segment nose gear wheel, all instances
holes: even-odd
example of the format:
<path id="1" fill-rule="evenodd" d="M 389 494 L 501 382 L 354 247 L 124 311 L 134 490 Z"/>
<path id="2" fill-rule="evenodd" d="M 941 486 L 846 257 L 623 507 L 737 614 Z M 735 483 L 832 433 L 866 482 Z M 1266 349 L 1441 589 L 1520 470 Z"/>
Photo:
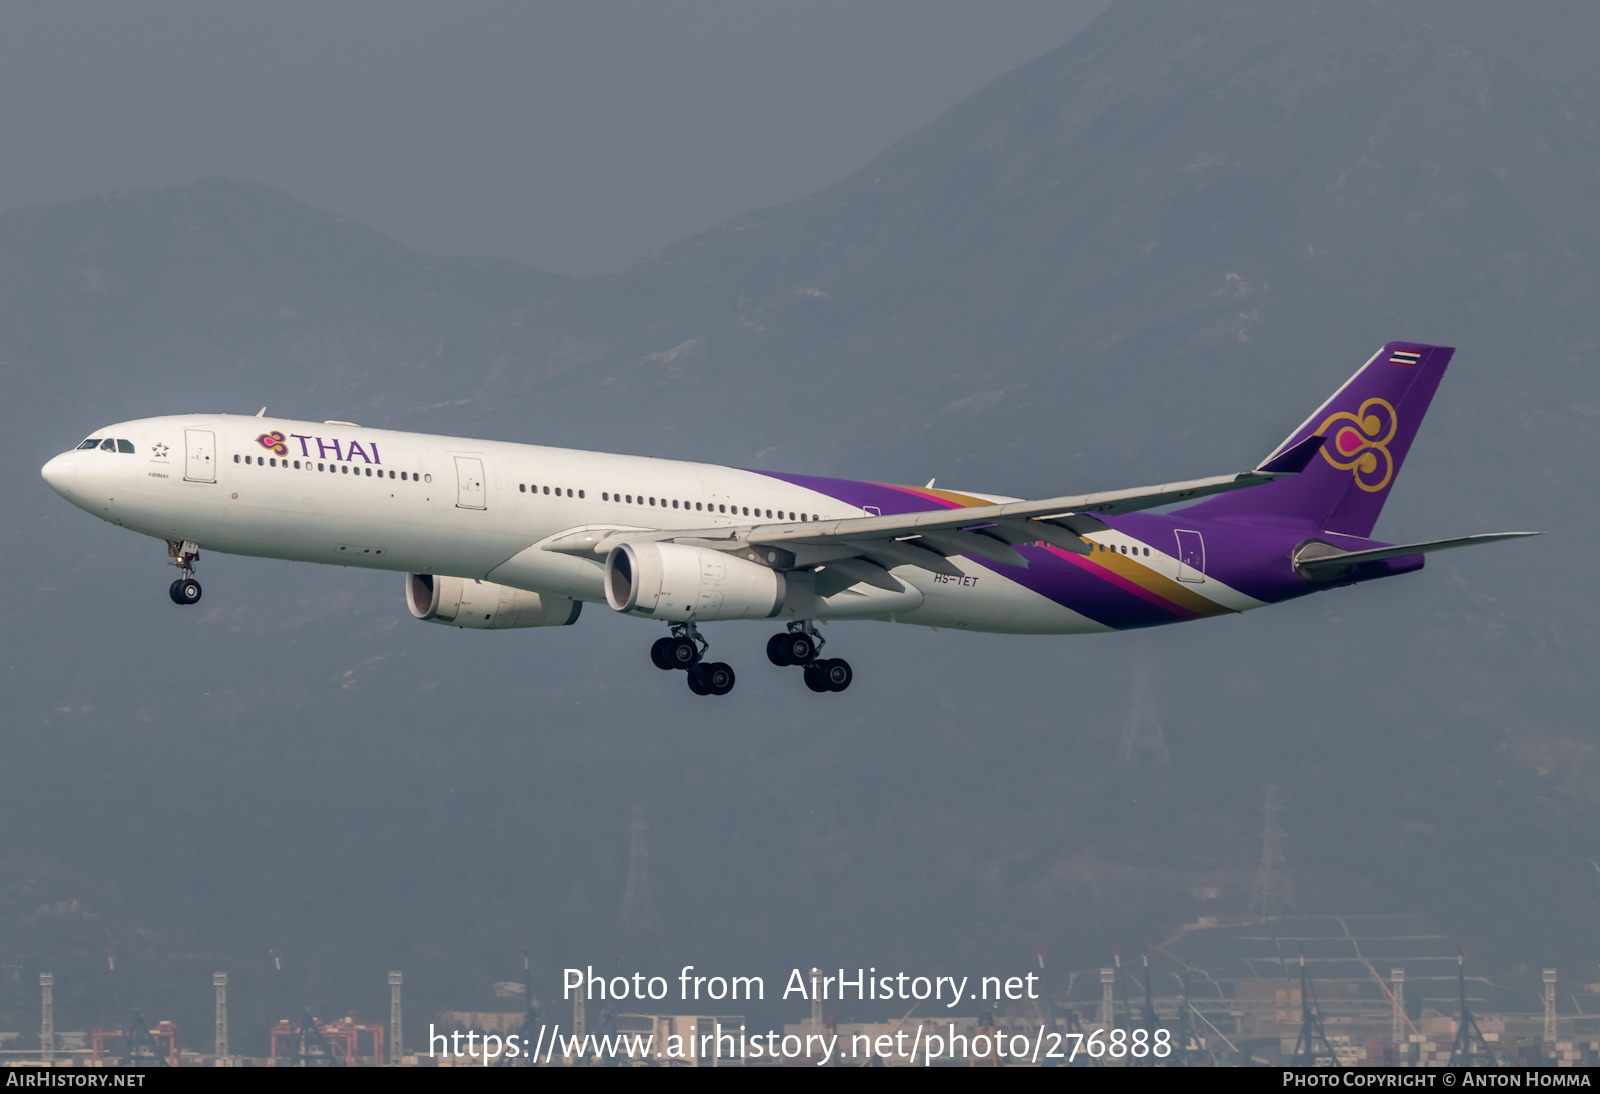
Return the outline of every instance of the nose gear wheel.
<path id="1" fill-rule="evenodd" d="M 177 605 L 190 605 L 198 602 L 202 594 L 201 585 L 193 578 L 194 564 L 200 554 L 198 545 L 192 541 L 168 541 L 169 563 L 179 568 L 182 576 L 169 586 L 169 597 Z"/>

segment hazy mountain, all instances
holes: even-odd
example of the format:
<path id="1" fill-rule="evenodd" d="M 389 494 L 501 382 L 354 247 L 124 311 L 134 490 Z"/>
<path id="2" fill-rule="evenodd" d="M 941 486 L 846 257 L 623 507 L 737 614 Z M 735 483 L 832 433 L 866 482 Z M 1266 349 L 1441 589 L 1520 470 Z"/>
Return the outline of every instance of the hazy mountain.
<path id="1" fill-rule="evenodd" d="M 1184 917 L 1243 911 L 1265 782 L 1281 783 L 1303 911 L 1425 911 L 1502 969 L 1592 966 L 1600 754 L 1593 734 L 1592 439 L 1600 408 L 1595 372 L 1600 15 L 1587 5 L 1216 3 L 1121 3 L 1064 47 L 1000 79 L 834 187 L 695 236 L 612 278 L 568 279 L 500 261 L 425 256 L 264 186 L 223 180 L 0 213 L 0 349 L 8 616 L 0 816 L 0 1026 L 31 1029 L 37 968 L 56 967 L 61 1026 L 115 1018 L 130 998 L 204 1029 L 212 968 L 233 969 L 244 1037 L 308 1000 L 325 1013 L 382 1015 L 386 969 L 406 968 L 414 1007 L 483 1006 L 488 983 L 516 977 L 524 946 L 544 970 L 613 960 L 631 803 L 646 805 L 667 961 L 781 974 L 806 963 L 1004 970 L 1041 943 L 1059 968 L 1141 946 Z M 171 609 L 161 551 L 71 510 L 36 477 L 43 460 L 107 420 L 216 407 L 483 435 L 1032 494 L 1232 470 L 1253 462 L 1390 337 L 1461 347 L 1378 533 L 1397 539 L 1530 526 L 1556 535 L 1436 558 L 1422 574 L 1249 616 L 1107 639 L 1017 639 L 840 625 L 829 646 L 858 667 L 847 696 L 818 698 L 762 659 L 758 624 L 712 629 L 741 683 L 726 701 L 698 701 L 644 658 L 651 631 L 593 607 L 571 631 L 477 636 L 415 625 L 399 603 L 399 578 L 207 556 L 198 611 Z M 1115 767 L 1135 660 L 1151 658 L 1174 767 L 1164 772 Z M 105 946 L 118 946 L 123 986 L 106 982 Z M 272 986 L 268 948 L 286 953 L 282 985 Z"/>

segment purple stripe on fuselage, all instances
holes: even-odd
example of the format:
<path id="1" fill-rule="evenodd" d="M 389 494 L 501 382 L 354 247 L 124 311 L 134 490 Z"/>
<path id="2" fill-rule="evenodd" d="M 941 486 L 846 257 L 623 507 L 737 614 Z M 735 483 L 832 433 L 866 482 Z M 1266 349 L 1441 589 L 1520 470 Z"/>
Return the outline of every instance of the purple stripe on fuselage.
<path id="1" fill-rule="evenodd" d="M 1054 557 L 1085 570 L 1106 581 L 1159 608 L 1169 616 L 1178 620 L 1187 620 L 1201 618 L 1200 614 L 1170 600 L 1099 564 L 1093 556 L 1082 556 L 1048 545 L 1045 550 Z"/>
<path id="2" fill-rule="evenodd" d="M 1167 624 L 1194 617 L 1170 603 L 1121 577 L 1076 556 L 1062 556 L 1048 548 L 1030 547 L 1017 548 L 1031 562 L 1027 570 L 997 566 L 978 559 L 973 561 L 1005 575 L 1024 587 L 1103 625 L 1116 629 L 1134 629 Z"/>

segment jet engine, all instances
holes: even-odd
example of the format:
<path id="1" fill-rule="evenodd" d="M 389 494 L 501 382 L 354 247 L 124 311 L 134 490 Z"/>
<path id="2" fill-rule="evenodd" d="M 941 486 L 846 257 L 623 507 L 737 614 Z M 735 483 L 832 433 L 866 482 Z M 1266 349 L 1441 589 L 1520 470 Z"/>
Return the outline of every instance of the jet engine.
<path id="1" fill-rule="evenodd" d="M 570 625 L 578 619 L 582 601 L 553 597 L 483 581 L 425 574 L 406 574 L 406 600 L 411 613 L 419 620 L 468 629 L 506 629 Z"/>
<path id="2" fill-rule="evenodd" d="M 617 612 L 672 622 L 773 618 L 783 607 L 787 590 L 784 575 L 769 568 L 720 551 L 668 543 L 624 543 L 608 552 L 603 581 L 608 604 Z"/>

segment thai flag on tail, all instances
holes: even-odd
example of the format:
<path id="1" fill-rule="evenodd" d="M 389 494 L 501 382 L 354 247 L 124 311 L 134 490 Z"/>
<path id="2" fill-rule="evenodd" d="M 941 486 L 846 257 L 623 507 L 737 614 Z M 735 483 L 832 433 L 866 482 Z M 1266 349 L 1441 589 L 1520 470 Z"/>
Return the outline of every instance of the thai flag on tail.
<path id="1" fill-rule="evenodd" d="M 1395 351 L 1389 359 L 1389 363 L 1411 366 L 1416 365 L 1421 358 L 1421 353 L 1412 351 Z"/>

